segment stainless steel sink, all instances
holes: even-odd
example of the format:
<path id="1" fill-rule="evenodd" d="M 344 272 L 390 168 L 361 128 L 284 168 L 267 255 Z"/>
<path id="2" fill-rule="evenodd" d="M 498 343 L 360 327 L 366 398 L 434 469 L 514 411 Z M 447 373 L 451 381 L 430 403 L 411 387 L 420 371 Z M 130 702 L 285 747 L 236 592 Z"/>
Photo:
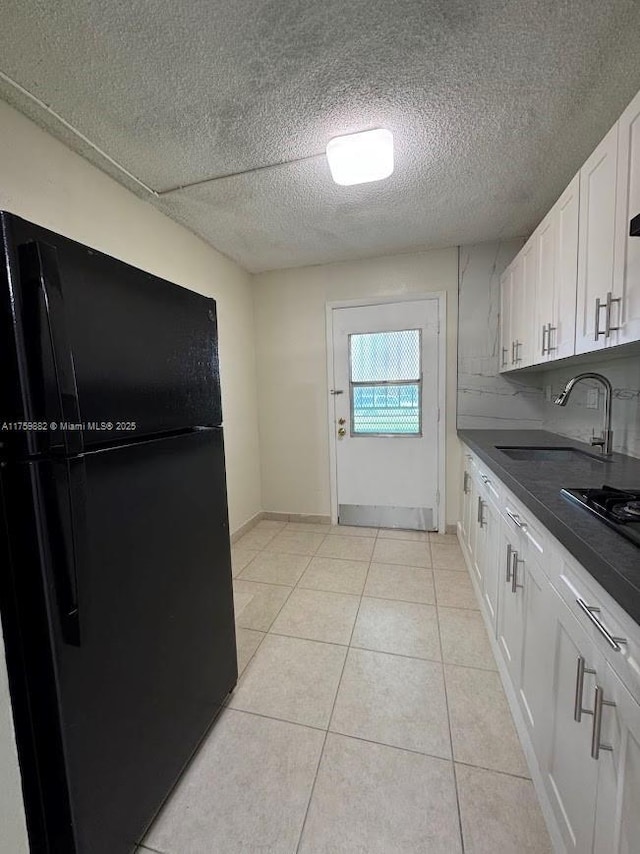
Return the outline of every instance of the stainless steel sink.
<path id="1" fill-rule="evenodd" d="M 572 461 L 593 462 L 601 463 L 607 461 L 602 458 L 574 448 L 568 447 L 523 447 L 495 446 L 496 450 L 501 451 L 512 459 L 523 461 L 541 461 L 564 462 Z"/>

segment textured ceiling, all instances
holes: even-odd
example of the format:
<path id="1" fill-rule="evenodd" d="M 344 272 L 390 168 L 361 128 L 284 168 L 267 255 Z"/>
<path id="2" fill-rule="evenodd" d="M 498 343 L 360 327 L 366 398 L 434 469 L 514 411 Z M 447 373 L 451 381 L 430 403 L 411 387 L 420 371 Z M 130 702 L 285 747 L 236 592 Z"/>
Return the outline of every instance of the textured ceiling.
<path id="1" fill-rule="evenodd" d="M 83 0 L 4 0 L 0 38 L 0 94 L 102 168 L 250 270 L 255 271 L 521 235 L 531 231 L 640 86 L 640 4 L 634 0 L 230 0 Z M 322 151 L 331 136 L 381 126 L 394 131 L 397 169 L 389 180 L 354 188 L 333 185 Z"/>

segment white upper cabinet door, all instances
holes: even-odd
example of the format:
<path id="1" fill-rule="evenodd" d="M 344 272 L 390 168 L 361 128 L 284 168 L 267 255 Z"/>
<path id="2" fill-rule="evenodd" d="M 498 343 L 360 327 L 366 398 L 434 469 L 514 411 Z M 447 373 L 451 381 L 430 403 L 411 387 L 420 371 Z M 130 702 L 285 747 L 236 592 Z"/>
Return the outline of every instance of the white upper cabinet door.
<path id="1" fill-rule="evenodd" d="M 520 368 L 528 366 L 534 363 L 535 329 L 534 307 L 539 273 L 539 265 L 538 260 L 539 246 L 538 235 L 536 231 L 521 250 L 522 277 L 518 307 L 519 308 L 516 338 L 516 367 Z"/>
<path id="2" fill-rule="evenodd" d="M 579 203 L 579 176 L 577 174 L 536 231 L 538 239 L 538 276 L 536 290 L 533 365 L 573 355 L 575 351 L 575 344 Z"/>
<path id="3" fill-rule="evenodd" d="M 619 303 L 613 300 L 614 240 L 616 204 L 616 179 L 618 128 L 617 123 L 592 154 L 580 171 L 580 183 L 577 308 L 576 319 L 576 353 L 590 352 L 618 343 L 617 332 L 612 329 L 618 325 Z"/>
<path id="4" fill-rule="evenodd" d="M 640 213 L 640 92 L 619 119 L 615 260 L 613 292 L 622 302 L 615 304 L 621 311 L 614 313 L 615 324 L 621 327 L 618 333 L 617 344 L 640 340 L 640 237 L 629 237 L 630 220 Z"/>
<path id="5" fill-rule="evenodd" d="M 596 761 L 599 767 L 594 844 L 594 854 L 636 854 L 640 848 L 640 707 L 608 663 L 599 682 L 602 693 L 598 699 L 602 711 L 593 724 L 596 729 L 592 744 L 598 756 Z M 590 702 L 595 702 L 595 691 Z"/>
<path id="6" fill-rule="evenodd" d="M 509 369 L 512 370 L 522 366 L 522 334 L 525 303 L 523 289 L 524 282 L 523 271 L 523 249 L 513 261 L 510 269 L 509 300 L 509 326 L 510 332 Z"/>
<path id="7" fill-rule="evenodd" d="M 555 247 L 554 305 L 547 338 L 548 359 L 567 358 L 575 353 L 577 280 L 578 270 L 579 209 L 580 195 L 580 174 L 573 179 L 554 207 Z"/>
<path id="8" fill-rule="evenodd" d="M 500 286 L 500 341 L 499 370 L 502 371 L 510 370 L 512 366 L 512 349 L 511 322 L 511 281 L 512 283 L 511 266 L 501 275 Z"/>
<path id="9" fill-rule="evenodd" d="M 535 317 L 532 353 L 532 363 L 537 364 L 550 360 L 549 347 L 549 331 L 555 323 L 555 296 L 557 209 L 555 206 L 537 229 L 538 243 L 538 257 L 539 271 L 538 275 L 535 302 Z"/>

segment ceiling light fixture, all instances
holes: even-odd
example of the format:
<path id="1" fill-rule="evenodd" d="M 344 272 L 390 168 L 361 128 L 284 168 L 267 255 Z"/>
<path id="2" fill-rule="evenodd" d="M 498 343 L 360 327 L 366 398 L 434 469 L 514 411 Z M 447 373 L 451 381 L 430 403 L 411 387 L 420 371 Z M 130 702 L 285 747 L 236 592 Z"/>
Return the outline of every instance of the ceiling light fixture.
<path id="1" fill-rule="evenodd" d="M 346 186 L 376 181 L 389 177 L 394 171 L 393 136 L 388 129 L 376 129 L 337 137 L 330 140 L 325 151 L 333 179 L 337 184 Z"/>

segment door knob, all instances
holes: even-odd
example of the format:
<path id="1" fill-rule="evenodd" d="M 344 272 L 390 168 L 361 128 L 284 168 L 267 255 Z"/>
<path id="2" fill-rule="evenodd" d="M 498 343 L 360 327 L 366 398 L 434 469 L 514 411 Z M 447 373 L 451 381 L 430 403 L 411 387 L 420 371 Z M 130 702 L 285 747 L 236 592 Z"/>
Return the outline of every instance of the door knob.
<path id="1" fill-rule="evenodd" d="M 338 430 L 338 436 L 342 438 L 343 437 L 346 435 L 346 428 L 342 427 L 341 426 Z"/>

